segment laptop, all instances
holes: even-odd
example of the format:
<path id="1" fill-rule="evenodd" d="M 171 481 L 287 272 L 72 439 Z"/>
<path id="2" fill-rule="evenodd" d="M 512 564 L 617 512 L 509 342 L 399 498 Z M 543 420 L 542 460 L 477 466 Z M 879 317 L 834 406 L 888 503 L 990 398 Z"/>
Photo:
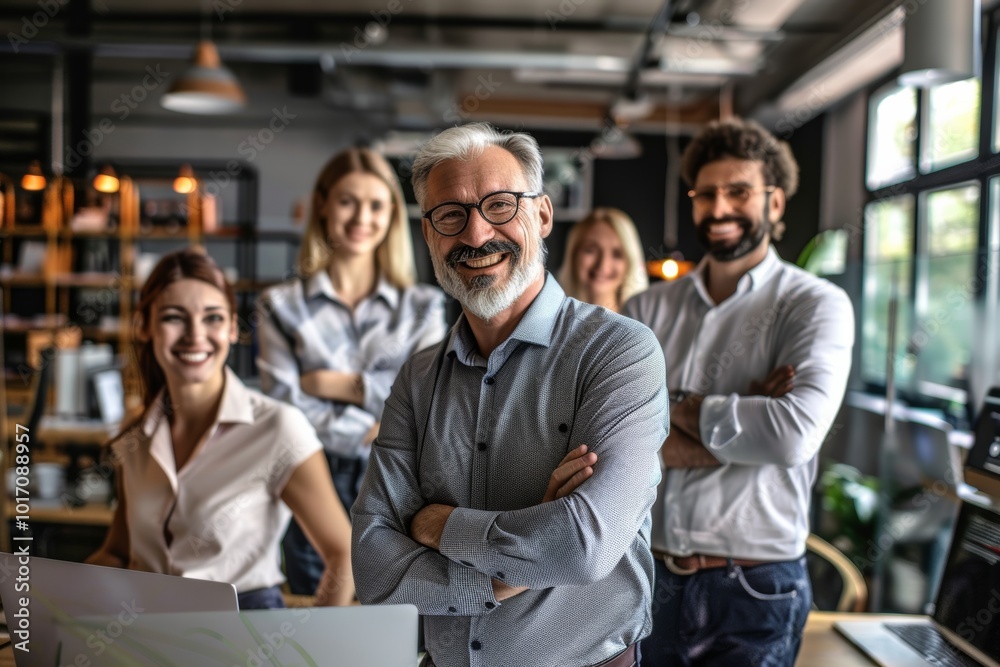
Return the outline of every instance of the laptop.
<path id="1" fill-rule="evenodd" d="M 163 614 L 144 613 L 124 620 L 114 615 L 71 619 L 59 622 L 58 636 L 59 665 L 86 665 L 96 667 L 182 665 L 186 667 L 282 667 L 309 665 L 336 667 L 417 667 L 418 611 L 413 605 L 329 607 L 261 610 L 233 613 L 210 612 Z"/>
<path id="2" fill-rule="evenodd" d="M 930 665 L 954 665 L 958 667 L 1000 667 L 1000 516 L 997 512 L 963 500 L 953 536 L 949 554 L 931 617 L 914 616 L 886 622 L 854 621 L 835 623 L 835 628 L 882 667 L 914 667 Z"/>
<path id="3" fill-rule="evenodd" d="M 17 667 L 51 667 L 57 663 L 56 620 L 98 615 L 112 615 L 128 618 L 156 612 L 213 611 L 238 612 L 236 589 L 231 584 L 48 559 L 32 556 L 28 557 L 0 552 L 0 594 Z"/>
<path id="4" fill-rule="evenodd" d="M 1000 387 L 993 387 L 988 392 L 978 419 L 975 441 L 966 461 L 965 480 L 968 484 L 993 497 L 1000 498 Z"/>

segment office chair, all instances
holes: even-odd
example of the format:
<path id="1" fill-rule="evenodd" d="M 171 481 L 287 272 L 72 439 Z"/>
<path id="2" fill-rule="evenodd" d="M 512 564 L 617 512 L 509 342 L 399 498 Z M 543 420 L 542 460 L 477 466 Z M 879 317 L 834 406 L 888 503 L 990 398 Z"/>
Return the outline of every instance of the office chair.
<path id="1" fill-rule="evenodd" d="M 867 604 L 868 594 L 867 584 L 857 567 L 838 549 L 815 534 L 809 534 L 806 544 L 807 548 L 806 560 L 813 591 L 813 605 L 817 610 L 847 612 L 863 612 Z"/>

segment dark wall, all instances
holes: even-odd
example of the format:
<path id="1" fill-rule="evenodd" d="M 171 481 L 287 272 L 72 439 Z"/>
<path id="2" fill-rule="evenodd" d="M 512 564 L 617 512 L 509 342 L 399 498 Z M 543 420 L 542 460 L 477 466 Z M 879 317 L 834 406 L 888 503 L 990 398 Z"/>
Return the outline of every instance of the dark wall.
<path id="1" fill-rule="evenodd" d="M 785 218 L 786 230 L 783 239 L 775 245 L 779 254 L 788 261 L 795 262 L 807 243 L 819 233 L 824 126 L 825 116 L 820 116 L 794 131 L 791 136 L 786 138 L 800 167 L 800 186 L 797 194 L 787 202 Z"/>
<path id="2" fill-rule="evenodd" d="M 667 151 L 663 136 L 636 135 L 643 149 L 641 156 L 635 159 L 623 160 L 594 159 L 592 201 L 594 207 L 607 206 L 617 207 L 629 214 L 636 224 L 648 260 L 663 255 L 664 203 L 666 190 L 665 179 L 667 164 Z M 545 151 L 545 147 L 566 147 L 586 151 L 596 132 L 529 131 Z M 558 224 L 546 242 L 550 252 L 548 267 L 555 272 L 562 263 L 566 240 L 571 224 Z M 680 205 L 680 237 L 679 246 L 686 256 L 700 250 L 691 230 L 690 207 L 682 194 Z M 682 185 L 681 193 L 688 189 Z"/>

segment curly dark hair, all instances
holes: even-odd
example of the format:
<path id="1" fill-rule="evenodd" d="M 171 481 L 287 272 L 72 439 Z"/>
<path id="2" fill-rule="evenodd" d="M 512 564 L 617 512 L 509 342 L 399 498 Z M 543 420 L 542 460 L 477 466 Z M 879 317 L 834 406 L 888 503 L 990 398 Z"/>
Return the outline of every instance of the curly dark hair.
<path id="1" fill-rule="evenodd" d="M 778 139 L 756 122 L 737 118 L 711 122 L 687 147 L 682 159 L 681 174 L 687 184 L 692 187 L 701 168 L 712 162 L 729 157 L 760 162 L 763 167 L 765 184 L 780 187 L 789 199 L 797 191 L 799 180 L 799 168 L 787 143 Z"/>

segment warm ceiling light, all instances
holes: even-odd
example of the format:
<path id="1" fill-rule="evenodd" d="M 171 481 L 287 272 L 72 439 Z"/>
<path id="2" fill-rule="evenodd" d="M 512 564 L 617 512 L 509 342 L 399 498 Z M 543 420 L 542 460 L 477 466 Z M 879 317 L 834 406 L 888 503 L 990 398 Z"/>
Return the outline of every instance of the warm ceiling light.
<path id="1" fill-rule="evenodd" d="M 668 281 L 675 280 L 682 277 L 694 268 L 694 263 L 681 259 L 668 258 L 664 259 L 647 262 L 647 273 L 651 276 Z"/>
<path id="2" fill-rule="evenodd" d="M 24 190 L 33 191 L 43 190 L 46 186 L 46 179 L 41 170 L 40 162 L 37 159 L 31 162 L 28 170 L 22 178 L 21 182 L 21 186 Z"/>
<path id="3" fill-rule="evenodd" d="M 188 194 L 194 192 L 197 187 L 197 182 L 192 167 L 186 164 L 180 167 L 179 175 L 174 179 L 173 186 L 174 191 L 181 194 Z"/>
<path id="4" fill-rule="evenodd" d="M 678 277 L 679 271 L 678 263 L 672 259 L 666 259 L 661 266 L 661 273 L 665 280 L 672 280 Z"/>
<path id="5" fill-rule="evenodd" d="M 232 72 L 222 65 L 215 45 L 210 41 L 201 41 L 197 48 L 194 65 L 177 77 L 160 101 L 164 108 L 183 113 L 213 115 L 234 113 L 246 105 L 246 96 Z"/>
<path id="6" fill-rule="evenodd" d="M 95 177 L 93 181 L 93 185 L 94 189 L 100 192 L 110 194 L 118 192 L 120 187 L 120 182 L 113 168 L 109 165 L 105 165 Z"/>

